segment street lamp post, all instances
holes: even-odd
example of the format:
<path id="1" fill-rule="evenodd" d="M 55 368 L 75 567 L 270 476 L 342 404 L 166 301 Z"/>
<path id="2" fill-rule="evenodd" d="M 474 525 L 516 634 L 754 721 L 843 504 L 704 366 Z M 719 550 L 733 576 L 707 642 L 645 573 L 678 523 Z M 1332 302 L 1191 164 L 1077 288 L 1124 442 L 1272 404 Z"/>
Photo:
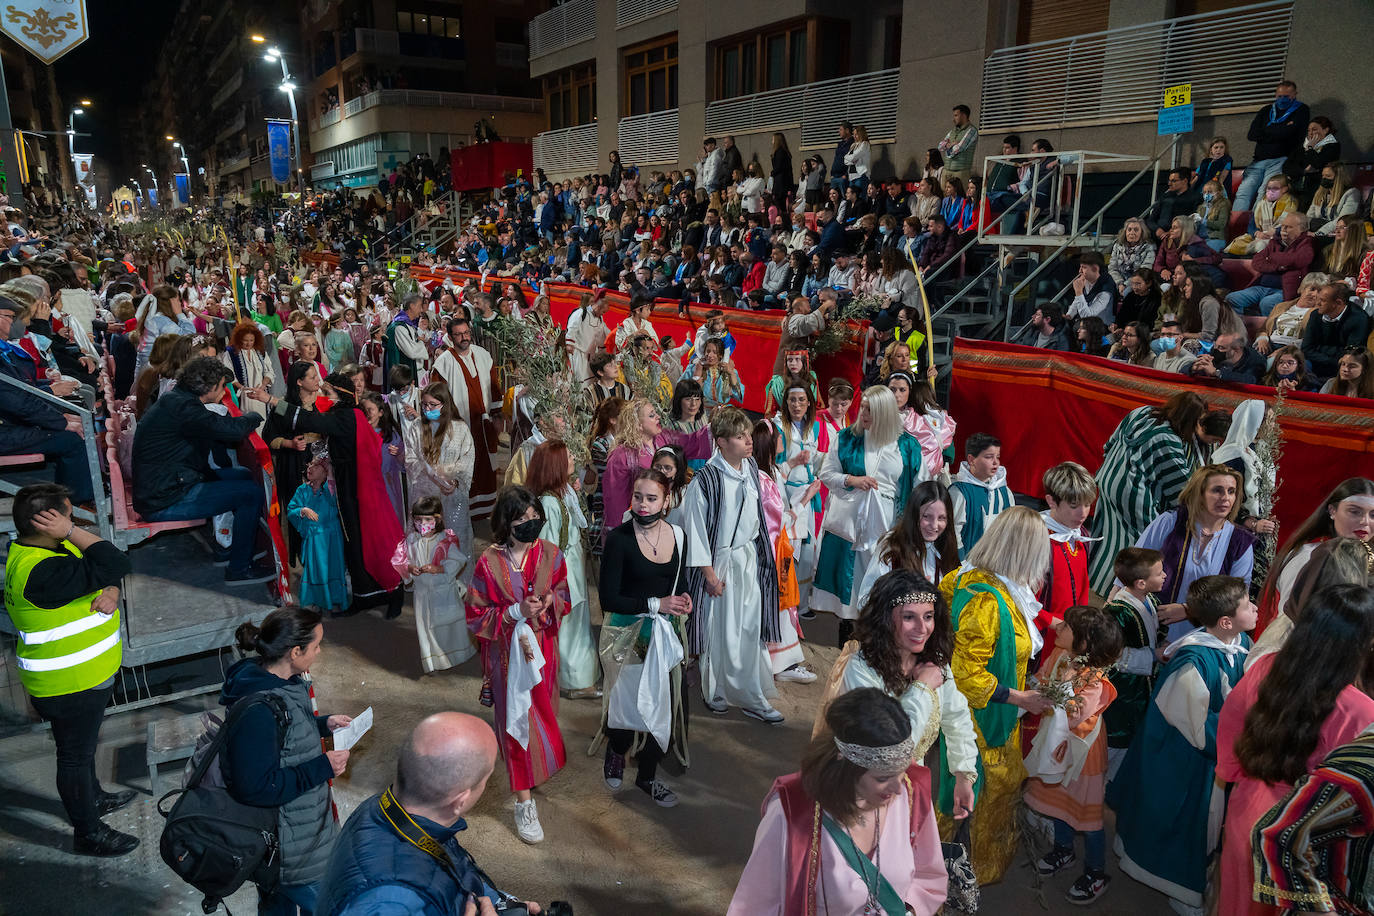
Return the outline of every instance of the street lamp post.
<path id="1" fill-rule="evenodd" d="M 184 203 L 189 206 L 190 201 L 192 177 L 187 152 L 187 148 L 179 141 L 174 140 L 172 144 L 179 154 L 180 160 L 183 164 L 187 178 L 187 191 L 188 199 Z"/>
<path id="2" fill-rule="evenodd" d="M 81 107 L 74 108 L 70 111 L 68 132 L 69 146 L 69 157 L 72 165 L 74 185 L 73 191 L 74 193 L 80 188 L 80 178 L 77 167 L 74 145 L 75 141 L 75 116 L 85 114 L 84 108 L 92 104 L 87 100 L 81 100 Z"/>
<path id="3" fill-rule="evenodd" d="M 145 164 L 143 164 L 143 168 L 151 178 L 153 183 L 155 193 L 159 198 L 155 205 L 159 210 L 161 207 L 161 195 L 160 188 L 157 177 L 154 171 Z"/>
<path id="4" fill-rule="evenodd" d="M 284 53 L 275 46 L 271 46 L 264 55 L 265 61 L 279 63 L 282 71 L 282 82 L 279 88 L 287 94 L 292 122 L 298 191 L 302 206 L 304 202 L 303 158 L 301 154 L 300 131 L 295 93 L 296 86 L 289 73 Z M 253 41 L 265 41 L 261 36 L 253 35 Z"/>

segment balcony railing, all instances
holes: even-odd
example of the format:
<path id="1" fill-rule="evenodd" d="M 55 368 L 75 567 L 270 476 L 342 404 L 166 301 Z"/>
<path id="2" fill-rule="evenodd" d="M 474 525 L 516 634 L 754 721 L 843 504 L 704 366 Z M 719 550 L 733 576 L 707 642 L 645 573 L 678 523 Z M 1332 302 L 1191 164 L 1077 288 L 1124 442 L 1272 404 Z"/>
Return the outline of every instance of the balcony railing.
<path id="1" fill-rule="evenodd" d="M 895 141 L 899 70 L 894 68 L 713 102 L 706 108 L 705 129 L 710 134 L 755 133 L 800 126 L 802 148 L 816 148 L 834 144 L 838 122 L 844 119 L 865 127 L 872 142 Z"/>
<path id="2" fill-rule="evenodd" d="M 232 96 L 242 86 L 244 74 L 241 67 L 214 95 L 211 102 L 211 110 L 216 109 Z"/>
<path id="3" fill-rule="evenodd" d="M 675 163 L 679 158 L 679 121 L 677 108 L 624 118 L 619 121 L 617 148 L 623 162 L 637 166 L 646 164 Z"/>
<path id="4" fill-rule="evenodd" d="M 245 110 L 241 107 L 236 116 L 215 136 L 215 142 L 218 143 L 243 130 L 245 125 Z"/>
<path id="5" fill-rule="evenodd" d="M 487 110 L 538 113 L 543 109 L 543 100 L 514 97 L 417 90 L 376 90 L 347 101 L 344 106 L 345 116 L 353 116 L 364 110 L 379 105 L 395 107 L 434 107 L 477 110 Z"/>
<path id="6" fill-rule="evenodd" d="M 219 175 L 223 176 L 247 168 L 250 164 L 250 156 L 246 150 L 240 154 L 234 156 L 221 162 L 218 171 Z"/>
<path id="7" fill-rule="evenodd" d="M 529 57 L 533 59 L 579 43 L 594 37 L 596 30 L 596 0 L 569 0 L 537 16 L 529 24 Z"/>
<path id="8" fill-rule="evenodd" d="M 535 136 L 533 142 L 533 162 L 535 167 L 543 169 L 547 172 L 562 173 L 594 169 L 599 161 L 596 121 L 588 124 L 567 128 L 542 132 Z"/>
<path id="9" fill-rule="evenodd" d="M 658 15 L 674 10 L 678 7 L 678 0 L 617 0 L 616 19 L 617 28 L 625 27 L 651 18 Z"/>
<path id="10" fill-rule="evenodd" d="M 1199 114 L 1247 111 L 1272 99 L 1273 87 L 1284 76 L 1293 10 L 1293 0 L 1277 1 L 997 50 L 984 61 L 979 123 L 982 130 L 1046 129 L 1155 120 L 1166 87 L 1183 83 L 1192 84 L 1192 103 Z"/>
<path id="11" fill-rule="evenodd" d="M 323 129 L 338 123 L 341 119 L 342 115 L 342 109 L 338 108 L 334 108 L 321 114 L 317 120 L 315 125 L 317 129 Z"/>

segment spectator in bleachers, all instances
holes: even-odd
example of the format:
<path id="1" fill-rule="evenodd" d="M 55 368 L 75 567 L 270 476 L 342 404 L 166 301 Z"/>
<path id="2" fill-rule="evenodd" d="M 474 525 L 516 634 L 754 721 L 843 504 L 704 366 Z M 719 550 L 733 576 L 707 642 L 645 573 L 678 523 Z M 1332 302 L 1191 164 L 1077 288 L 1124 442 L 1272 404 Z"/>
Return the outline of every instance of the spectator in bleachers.
<path id="1" fill-rule="evenodd" d="M 1301 151 L 1288 159 L 1284 170 L 1291 180 L 1293 192 L 1303 206 L 1307 205 L 1318 188 L 1325 168 L 1340 161 L 1341 155 L 1341 146 L 1334 134 L 1334 126 L 1330 119 L 1321 115 L 1313 116 L 1306 129 L 1306 138 L 1303 142 Z"/>
<path id="2" fill-rule="evenodd" d="M 1185 264 L 1181 288 L 1183 300 L 1179 318 L 1181 329 L 1180 338 L 1213 341 L 1223 334 L 1236 334 L 1248 339 L 1248 334 L 1243 323 L 1236 312 L 1222 306 L 1215 294 L 1215 286 L 1200 265 Z"/>
<path id="3" fill-rule="evenodd" d="M 957 177 L 966 182 L 971 174 L 978 137 L 978 128 L 971 123 L 971 111 L 968 105 L 958 104 L 952 110 L 953 126 L 939 143 L 938 148 L 945 160 L 942 178 Z"/>
<path id="4" fill-rule="evenodd" d="M 1133 272 L 1128 279 L 1127 290 L 1119 304 L 1113 326 L 1123 328 L 1130 324 L 1139 322 L 1153 328 L 1160 307 L 1162 295 L 1158 277 L 1151 268 L 1143 267 Z M 1149 338 L 1148 334 L 1145 340 L 1148 344 Z"/>
<path id="5" fill-rule="evenodd" d="M 1267 387 L 1281 388 L 1287 391 L 1312 391 L 1317 387 L 1308 374 L 1306 357 L 1299 346 L 1284 346 L 1274 351 L 1269 370 L 1261 381 Z"/>
<path id="6" fill-rule="evenodd" d="M 1226 233 L 1231 213 L 1231 204 L 1220 182 L 1211 180 L 1202 185 L 1202 200 L 1195 215 L 1198 219 L 1199 235 L 1205 235 L 1205 244 L 1214 251 L 1222 251 L 1226 246 Z"/>
<path id="7" fill-rule="evenodd" d="M 268 581 L 275 577 L 275 568 L 253 566 L 255 542 L 265 500 L 263 488 L 246 468 L 211 468 L 207 459 L 212 445 L 236 446 L 256 430 L 262 419 L 260 415 L 224 416 L 208 409 L 207 405 L 221 403 L 232 373 L 216 359 L 200 356 L 188 362 L 178 374 L 176 387 L 162 395 L 135 427 L 133 447 L 133 501 L 135 510 L 149 521 L 176 521 L 209 518 L 223 512 L 234 512 L 232 543 L 229 549 L 225 581 L 227 585 L 243 585 Z"/>
<path id="8" fill-rule="evenodd" d="M 723 182 L 725 178 L 733 177 L 736 171 L 743 173 L 744 167 L 741 153 L 735 143 L 734 135 L 727 135 L 722 138 L 721 145 L 721 172 L 719 176 Z"/>
<path id="9" fill-rule="evenodd" d="M 1225 284 L 1225 275 L 1218 266 L 1222 260 L 1221 254 L 1209 247 L 1196 231 L 1197 216 L 1193 214 L 1181 214 L 1174 217 L 1168 233 L 1163 237 L 1156 253 L 1153 268 L 1162 281 L 1168 281 L 1176 267 L 1182 263 L 1194 263 L 1204 270 L 1215 285 Z"/>
<path id="10" fill-rule="evenodd" d="M 1034 313 L 1030 321 L 1022 331 L 1012 342 L 1021 345 L 1063 351 L 1073 350 L 1067 333 L 1065 316 L 1061 306 L 1054 302 L 1048 302 L 1041 305 Z"/>
<path id="11" fill-rule="evenodd" d="M 1302 148 L 1303 138 L 1311 119 L 1308 106 L 1297 99 L 1297 84 L 1290 80 L 1282 80 L 1276 88 L 1275 101 L 1259 110 L 1252 120 L 1247 136 L 1255 145 L 1251 164 L 1246 168 L 1235 198 L 1235 209 L 1241 211 L 1251 210 L 1260 191 L 1271 177 L 1280 173 L 1290 157 L 1298 155 Z"/>
<path id="12" fill-rule="evenodd" d="M 1150 347 L 1151 329 L 1149 323 L 1138 321 L 1124 324 L 1121 330 L 1119 340 L 1113 344 L 1107 355 L 1109 359 L 1119 360 L 1136 366 L 1153 367 L 1153 353 Z"/>
<path id="13" fill-rule="evenodd" d="M 1371 371 L 1371 358 L 1368 350 L 1361 349 L 1342 354 L 1338 362 L 1337 374 L 1321 388 L 1321 393 L 1374 400 L 1374 371 Z"/>
<path id="14" fill-rule="evenodd" d="M 943 156 L 938 148 L 931 148 L 927 150 L 922 177 L 930 178 L 939 184 L 944 179 L 945 163 Z"/>
<path id="15" fill-rule="evenodd" d="M 1114 320 L 1118 302 L 1117 286 L 1106 272 L 1106 266 L 1101 254 L 1096 251 L 1088 251 L 1080 257 L 1078 274 L 1071 283 L 1074 297 L 1066 315 L 1071 319 L 1096 318 L 1102 321 L 1104 326 Z"/>
<path id="16" fill-rule="evenodd" d="M 866 129 L 862 125 L 853 127 L 851 144 L 844 156 L 844 162 L 847 168 L 848 187 L 858 189 L 860 195 L 864 195 L 869 184 L 871 176 L 871 150 Z"/>
<path id="17" fill-rule="evenodd" d="M 1223 137 L 1215 137 L 1209 145 L 1209 156 L 1200 162 L 1190 180 L 1190 185 L 1203 191 L 1207 182 L 1216 181 L 1222 189 L 1222 196 L 1229 200 L 1229 191 L 1233 167 L 1233 160 L 1229 153 L 1229 142 Z"/>
<path id="18" fill-rule="evenodd" d="M 1269 354 L 1274 348 L 1299 346 L 1304 338 L 1307 322 L 1314 313 L 1320 298 L 1320 290 L 1331 278 L 1324 273 L 1312 272 L 1305 275 L 1300 283 L 1297 298 L 1276 305 L 1267 318 L 1261 332 L 1254 340 L 1254 345 L 1260 354 Z"/>
<path id="19" fill-rule="evenodd" d="M 1369 331 L 1369 317 L 1363 310 L 1349 304 L 1350 290 L 1344 283 L 1329 282 L 1321 288 L 1316 314 L 1312 315 L 1307 324 L 1302 347 L 1316 376 L 1322 379 L 1329 379 L 1337 374 L 1339 357 L 1348 351 L 1365 349 Z"/>
<path id="20" fill-rule="evenodd" d="M 1289 212 L 1280 223 L 1277 237 L 1253 258 L 1251 265 L 1258 277 L 1253 286 L 1232 292 L 1226 302 L 1239 314 L 1255 314 L 1267 316 L 1279 302 L 1296 297 L 1302 277 L 1306 274 L 1314 259 L 1314 252 L 1306 215 L 1300 212 Z"/>
<path id="21" fill-rule="evenodd" d="M 1346 214 L 1337 220 L 1334 234 L 1323 255 L 1325 270 L 1334 277 L 1354 286 L 1363 260 L 1366 254 L 1367 230 L 1363 219 L 1354 214 Z"/>
<path id="22" fill-rule="evenodd" d="M 1274 236 L 1280 223 L 1286 214 L 1293 211 L 1302 212 L 1290 191 L 1290 184 L 1286 175 L 1276 174 L 1267 181 L 1263 199 L 1258 202 L 1252 210 L 1247 232 L 1232 240 L 1225 249 L 1228 254 L 1239 257 L 1255 254 L 1267 246 Z"/>
<path id="23" fill-rule="evenodd" d="M 698 187 L 703 188 L 711 194 L 713 207 L 718 207 L 720 202 L 719 192 L 728 174 L 722 167 L 723 157 L 714 137 L 707 137 L 703 142 L 701 160 L 697 162 Z"/>
<path id="24" fill-rule="evenodd" d="M 836 209 L 836 220 L 844 225 L 851 225 L 867 213 L 867 203 L 857 186 L 851 184 L 845 191 L 842 199 Z"/>
<path id="25" fill-rule="evenodd" d="M 1139 218 L 1129 218 L 1125 222 L 1117 237 L 1112 249 L 1108 266 L 1108 273 L 1112 281 L 1116 283 L 1119 295 L 1125 295 L 1128 291 L 1128 280 L 1132 274 L 1153 264 L 1155 255 L 1155 246 L 1149 239 L 1145 225 Z"/>
<path id="26" fill-rule="evenodd" d="M 1032 142 L 1031 153 L 1039 155 L 1039 159 L 1026 160 L 1019 168 L 1017 180 L 1009 185 L 1006 190 L 989 194 L 988 199 L 993 213 L 1005 212 L 996 234 L 1016 235 L 1024 229 L 1033 230 L 1034 226 L 1026 226 L 1024 221 L 1033 201 L 1038 215 L 1048 208 L 1057 158 L 1049 154 L 1053 153 L 1053 146 L 1047 139 L 1039 138 Z M 1025 199 L 1021 199 L 1035 184 L 1034 191 Z"/>
<path id="27" fill-rule="evenodd" d="M 834 151 L 829 171 L 831 189 L 842 193 L 847 184 L 849 170 L 846 158 L 853 142 L 853 125 L 846 120 L 839 123 L 839 138 Z"/>
<path id="28" fill-rule="evenodd" d="M 939 190 L 939 185 L 935 179 L 929 178 L 922 178 L 918 183 L 916 191 L 908 199 L 908 208 L 912 216 L 917 217 L 919 226 L 925 226 L 928 219 L 940 210 L 942 200 Z"/>
<path id="29" fill-rule="evenodd" d="M 959 237 L 949 226 L 944 215 L 936 214 L 927 222 L 929 237 L 922 248 L 917 262 L 922 271 L 929 272 L 937 269 L 956 255 L 959 249 Z"/>
<path id="30" fill-rule="evenodd" d="M 189 335 L 195 333 L 195 327 L 190 315 L 185 313 L 179 292 L 171 286 L 162 285 L 155 288 L 138 306 L 136 332 L 139 342 L 138 361 L 136 365 L 136 374 L 145 367 L 154 341 L 164 333 Z"/>
<path id="31" fill-rule="evenodd" d="M 993 167 L 989 182 L 988 192 L 1005 191 L 1013 183 L 1019 179 L 1017 166 L 1004 162 L 996 162 Z M 1019 135 L 1011 134 L 1003 138 L 1001 146 L 1001 155 L 1006 156 L 1018 155 L 1021 151 L 1021 139 Z"/>
<path id="32" fill-rule="evenodd" d="M 1210 352 L 1202 354 L 1192 363 L 1190 374 L 1241 384 L 1257 384 L 1267 369 L 1267 360 L 1249 345 L 1245 334 L 1222 334 L 1217 337 Z"/>
<path id="33" fill-rule="evenodd" d="M 1313 226 L 1312 232 L 1316 236 L 1330 237 L 1336 233 L 1337 221 L 1344 216 L 1356 214 L 1360 203 L 1360 190 L 1349 183 L 1349 178 L 1342 163 L 1330 162 L 1323 166 L 1314 192 L 1311 196 L 1307 212 Z"/>
<path id="34" fill-rule="evenodd" d="M 852 291 L 854 287 L 854 280 L 857 269 L 857 265 L 852 262 L 851 253 L 847 247 L 842 247 L 834 252 L 834 261 L 825 284 L 835 289 Z"/>
<path id="35" fill-rule="evenodd" d="M 802 204 L 807 212 L 814 212 L 822 203 L 824 196 L 825 179 L 826 171 L 823 161 L 817 157 L 809 157 L 803 160 L 800 178 L 800 187 L 802 194 Z"/>
<path id="36" fill-rule="evenodd" d="M 1201 191 L 1190 186 L 1190 171 L 1185 168 L 1173 168 L 1168 173 L 1166 191 L 1146 213 L 1145 222 L 1156 239 L 1162 241 L 1168 233 L 1175 217 L 1181 215 L 1191 215 L 1196 212 L 1201 201 Z"/>
<path id="37" fill-rule="evenodd" d="M 821 226 L 820 239 L 816 249 L 827 257 L 832 257 L 845 244 L 845 235 L 843 226 L 836 218 L 834 210 L 827 207 L 819 211 L 817 215 L 817 222 Z"/>
<path id="38" fill-rule="evenodd" d="M 774 132 L 771 139 L 770 164 L 770 191 L 779 208 L 785 210 L 788 201 L 796 191 L 796 182 L 793 176 L 793 165 L 791 153 L 784 134 L 780 132 Z"/>

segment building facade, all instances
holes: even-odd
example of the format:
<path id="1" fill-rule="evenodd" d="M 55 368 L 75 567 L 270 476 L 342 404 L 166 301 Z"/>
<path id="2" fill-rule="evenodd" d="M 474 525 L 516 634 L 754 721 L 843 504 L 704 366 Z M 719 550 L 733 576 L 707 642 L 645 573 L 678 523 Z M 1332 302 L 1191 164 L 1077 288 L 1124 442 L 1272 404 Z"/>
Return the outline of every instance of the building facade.
<path id="1" fill-rule="evenodd" d="M 6 175 L 6 189 L 17 187 L 20 181 L 45 188 L 50 192 L 59 187 L 69 196 L 74 188 L 74 174 L 71 160 L 64 103 L 59 96 L 51 67 L 46 66 L 29 52 L 7 38 L 0 38 L 0 59 L 3 63 L 6 89 L 12 124 L 18 137 L 22 137 L 24 155 L 15 161 L 22 173 L 18 176 Z M 75 107 L 79 99 L 71 99 L 65 103 Z"/>
<path id="2" fill-rule="evenodd" d="M 1374 97 L 1349 75 L 1364 55 L 1360 36 L 1374 29 L 1374 5 L 1363 0 L 1280 0 L 1258 3 L 1210 0 L 752 0 L 568 0 L 543 11 L 530 25 L 530 73 L 542 83 L 548 119 L 535 144 L 535 164 L 554 178 L 608 170 L 609 153 L 617 149 L 624 163 L 664 170 L 691 166 L 700 159 L 702 137 L 733 134 L 746 163 L 756 157 L 767 175 L 773 132 L 784 134 L 796 167 L 804 156 L 821 155 L 828 166 L 842 118 L 865 126 L 871 140 L 874 176 L 920 177 L 926 154 L 949 130 L 953 105 L 968 104 L 980 129 L 979 158 L 1000 153 L 1001 138 L 1010 132 L 1048 139 L 1059 149 L 1150 155 L 1163 147 L 1155 128 L 1164 87 L 1191 83 L 1196 126 L 1181 142 L 1179 162 L 1197 162 L 1215 135 L 1229 136 L 1237 164 L 1248 162 L 1252 145 L 1245 139 L 1250 120 L 1283 76 L 1298 81 L 1300 98 L 1335 121 L 1349 162 L 1364 161 L 1374 141 Z"/>
<path id="3" fill-rule="evenodd" d="M 478 120 L 488 121 L 502 139 L 527 142 L 547 124 L 537 84 L 529 76 L 525 26 L 541 8 L 535 0 L 492 0 L 482 3 L 442 2 L 438 0 L 321 0 L 300 4 L 299 28 L 306 59 L 301 117 L 307 121 L 314 162 L 310 177 L 317 186 L 370 187 L 397 165 L 422 152 L 437 160 L 441 152 L 471 144 Z"/>

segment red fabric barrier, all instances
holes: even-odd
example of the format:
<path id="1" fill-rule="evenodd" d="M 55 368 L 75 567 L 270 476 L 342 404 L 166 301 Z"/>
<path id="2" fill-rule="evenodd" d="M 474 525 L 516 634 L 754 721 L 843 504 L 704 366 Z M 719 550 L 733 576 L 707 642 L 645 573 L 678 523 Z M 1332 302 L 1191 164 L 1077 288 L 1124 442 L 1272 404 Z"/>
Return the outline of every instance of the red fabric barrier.
<path id="1" fill-rule="evenodd" d="M 950 413 L 958 422 L 958 449 L 973 432 L 990 432 L 1002 440 L 1009 485 L 1017 492 L 1043 497 L 1041 477 L 1045 469 L 1064 460 L 1077 461 L 1095 473 L 1101 464 L 1104 444 L 1128 411 L 1142 405 L 1158 405 L 1179 390 L 1196 390 L 1212 406 L 1230 411 L 1243 400 L 1258 399 L 1271 404 L 1276 400 L 1274 389 L 1213 382 L 1138 367 L 1094 357 L 961 338 L 955 341 Z M 1374 477 L 1374 402 L 1314 394 L 1297 394 L 1286 397 L 1280 423 L 1286 441 L 1279 467 L 1279 491 L 1275 514 L 1283 532 L 1292 532 L 1340 481 L 1353 476 Z"/>
<path id="2" fill-rule="evenodd" d="M 755 412 L 763 412 L 765 388 L 771 378 L 781 335 L 782 310 L 745 311 L 728 309 L 726 316 L 730 330 L 737 343 L 733 361 L 745 387 L 744 407 Z M 696 303 L 690 310 L 691 320 L 678 315 L 679 301 L 659 298 L 650 319 L 660 336 L 670 333 L 677 345 L 692 338 L 712 307 Z M 814 366 L 824 393 L 830 378 L 846 378 L 858 388 L 861 378 L 861 350 L 857 344 L 836 353 L 819 358 Z M 411 266 L 411 276 L 428 290 L 448 279 L 461 286 L 472 280 L 479 280 L 484 291 L 490 291 L 494 283 L 509 284 L 509 279 L 463 271 L 448 271 Z M 543 289 L 550 298 L 550 310 L 556 321 L 565 328 L 569 317 L 580 305 L 582 295 L 591 291 L 585 287 L 560 283 L 545 283 Z M 611 335 L 628 314 L 629 297 L 612 290 L 606 296 L 609 306 L 605 319 Z M 338 258 L 330 253 L 305 253 L 304 260 L 333 266 Z M 532 300 L 540 291 L 521 282 L 523 293 Z"/>
<path id="3" fill-rule="evenodd" d="M 528 176 L 533 174 L 532 144 L 499 142 L 476 144 L 451 151 L 451 171 L 454 189 L 460 191 L 476 191 L 502 187 L 515 178 L 517 173 Z"/>

